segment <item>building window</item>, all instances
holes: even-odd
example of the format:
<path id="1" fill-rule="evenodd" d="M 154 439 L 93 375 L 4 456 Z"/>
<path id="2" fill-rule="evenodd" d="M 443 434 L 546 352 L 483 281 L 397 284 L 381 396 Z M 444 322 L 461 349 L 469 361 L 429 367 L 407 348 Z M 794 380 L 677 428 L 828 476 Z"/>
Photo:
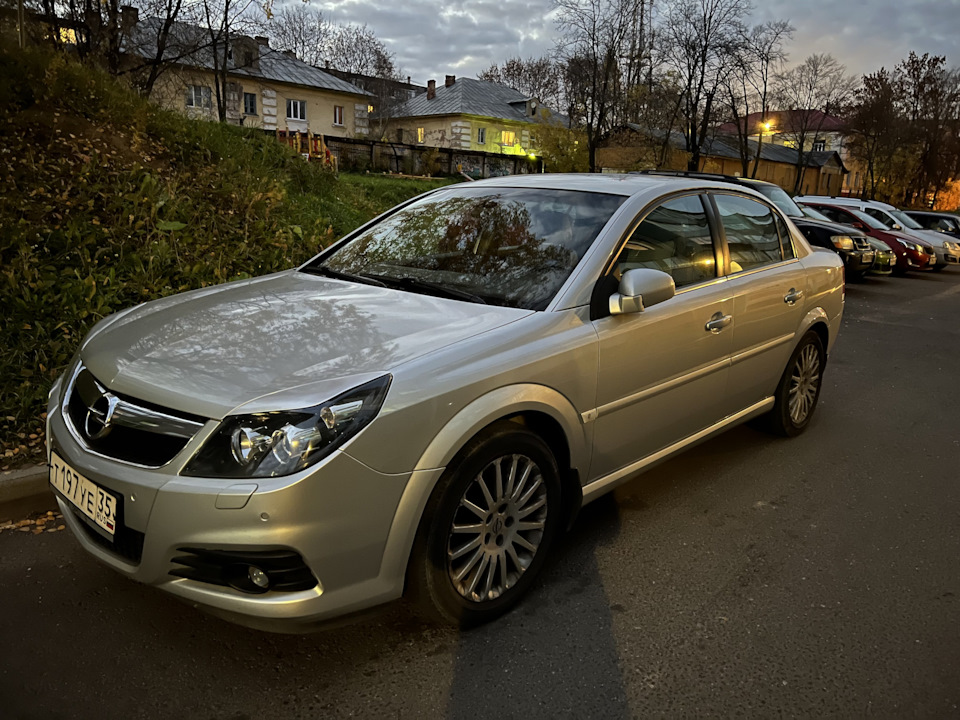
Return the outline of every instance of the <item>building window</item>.
<path id="1" fill-rule="evenodd" d="M 344 109 L 343 106 L 334 106 L 334 117 L 333 124 L 336 126 L 344 126 L 344 121 L 343 113 Z"/>
<path id="2" fill-rule="evenodd" d="M 503 131 L 501 135 L 501 144 L 507 146 L 512 146 L 516 144 L 516 135 L 514 131 Z"/>
<path id="3" fill-rule="evenodd" d="M 212 107 L 211 90 L 208 86 L 191 85 L 187 87 L 186 98 L 186 106 L 209 109 Z"/>
<path id="4" fill-rule="evenodd" d="M 404 131 L 402 128 L 398 128 L 400 129 L 397 129 L 397 142 L 399 143 L 403 143 L 404 141 Z"/>
<path id="5" fill-rule="evenodd" d="M 246 115 L 257 115 L 257 96 L 253 93 L 243 93 L 244 113 Z"/>
<path id="6" fill-rule="evenodd" d="M 486 128 L 479 128 L 477 132 L 477 140 L 478 144 L 482 145 L 486 145 Z"/>
<path id="7" fill-rule="evenodd" d="M 418 143 L 424 143 L 425 139 L 425 129 L 422 127 L 417 127 L 417 139 Z"/>
<path id="8" fill-rule="evenodd" d="M 368 104 L 367 109 L 368 113 L 373 113 L 374 111 L 374 107 L 372 104 Z"/>
<path id="9" fill-rule="evenodd" d="M 826 148 L 826 141 L 822 139 L 817 139 L 813 144 L 813 148 L 812 148 L 814 152 L 824 151 Z"/>
<path id="10" fill-rule="evenodd" d="M 287 113 L 287 119 L 306 121 L 306 101 L 300 100 L 288 100 L 286 101 Z"/>

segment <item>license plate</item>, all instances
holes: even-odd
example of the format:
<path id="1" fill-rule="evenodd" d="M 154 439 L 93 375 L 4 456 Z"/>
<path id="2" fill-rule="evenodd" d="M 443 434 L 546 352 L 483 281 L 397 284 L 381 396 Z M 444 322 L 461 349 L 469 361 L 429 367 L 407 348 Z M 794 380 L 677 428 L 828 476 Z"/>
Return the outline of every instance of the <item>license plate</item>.
<path id="1" fill-rule="evenodd" d="M 50 483 L 70 502 L 99 526 L 112 536 L 115 532 L 118 505 L 117 498 L 77 472 L 55 453 L 51 453 L 49 472 Z"/>
<path id="2" fill-rule="evenodd" d="M 864 253 L 863 257 L 864 261 L 868 262 L 872 262 L 874 258 L 874 254 L 872 253 Z"/>

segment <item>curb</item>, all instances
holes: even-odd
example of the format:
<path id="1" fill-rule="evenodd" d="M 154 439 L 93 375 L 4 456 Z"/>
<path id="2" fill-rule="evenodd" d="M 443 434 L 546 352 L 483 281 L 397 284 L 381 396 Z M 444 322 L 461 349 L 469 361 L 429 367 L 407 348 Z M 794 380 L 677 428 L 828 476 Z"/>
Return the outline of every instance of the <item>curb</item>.
<path id="1" fill-rule="evenodd" d="M 37 510 L 53 509 L 56 504 L 54 494 L 48 490 L 48 473 L 46 464 L 30 466 L 16 470 L 0 473 L 0 516 L 5 517 L 9 514 L 28 513 Z"/>

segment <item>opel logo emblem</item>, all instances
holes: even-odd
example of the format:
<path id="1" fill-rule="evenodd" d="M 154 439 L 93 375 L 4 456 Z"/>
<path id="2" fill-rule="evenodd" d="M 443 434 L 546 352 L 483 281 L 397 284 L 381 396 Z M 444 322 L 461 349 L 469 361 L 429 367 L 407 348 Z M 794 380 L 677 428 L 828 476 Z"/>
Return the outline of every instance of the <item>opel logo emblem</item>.
<path id="1" fill-rule="evenodd" d="M 94 440 L 106 437 L 112 429 L 112 419 L 119 399 L 108 392 L 103 392 L 88 408 L 84 423 L 84 430 L 89 439 Z"/>
<path id="2" fill-rule="evenodd" d="M 503 519 L 498 516 L 494 521 L 492 528 L 493 533 L 498 534 L 503 530 Z"/>

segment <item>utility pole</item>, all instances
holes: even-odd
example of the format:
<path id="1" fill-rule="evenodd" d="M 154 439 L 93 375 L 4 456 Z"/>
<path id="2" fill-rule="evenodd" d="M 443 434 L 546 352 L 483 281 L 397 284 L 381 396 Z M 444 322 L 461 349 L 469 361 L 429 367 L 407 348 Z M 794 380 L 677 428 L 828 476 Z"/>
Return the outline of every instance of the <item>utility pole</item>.
<path id="1" fill-rule="evenodd" d="M 26 24 L 24 0 L 18 0 L 18 18 L 19 40 L 19 45 L 21 50 L 25 49 L 26 43 Z"/>

